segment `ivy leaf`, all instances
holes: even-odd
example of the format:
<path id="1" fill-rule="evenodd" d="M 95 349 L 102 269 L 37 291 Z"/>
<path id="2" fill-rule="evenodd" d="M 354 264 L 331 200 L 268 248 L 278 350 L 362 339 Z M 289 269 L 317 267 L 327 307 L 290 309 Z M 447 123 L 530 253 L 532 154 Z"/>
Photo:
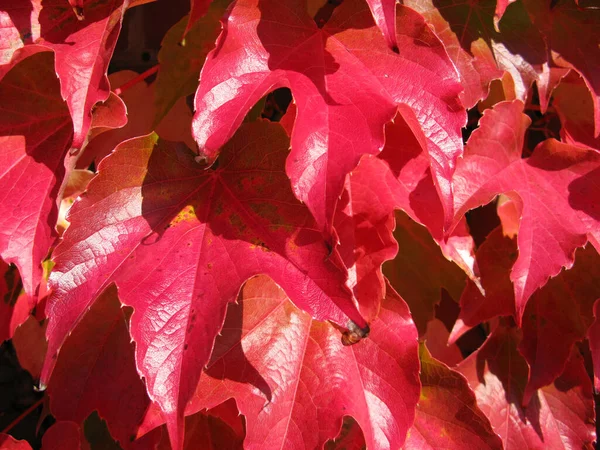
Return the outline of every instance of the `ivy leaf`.
<path id="1" fill-rule="evenodd" d="M 581 356 L 575 350 L 560 377 L 551 385 L 538 390 L 526 409 L 522 407 L 522 397 L 528 377 L 527 363 L 517 350 L 521 337 L 516 329 L 500 325 L 488 338 L 482 347 L 459 365 L 459 370 L 467 379 L 476 396 L 478 404 L 502 439 L 505 448 L 592 448 L 595 440 L 594 405 L 591 382 L 585 370 Z"/>
<path id="2" fill-rule="evenodd" d="M 105 290 L 93 304 L 73 330 L 63 345 L 47 389 L 50 400 L 50 410 L 57 420 L 72 421 L 82 426 L 86 418 L 95 410 L 106 420 L 112 436 L 119 441 L 123 448 L 127 448 L 136 432 L 149 403 L 144 385 L 136 371 L 134 355 L 134 346 L 130 341 L 126 319 L 117 296 L 115 287 L 111 286 Z"/>
<path id="3" fill-rule="evenodd" d="M 192 10 L 190 16 L 183 18 L 168 31 L 163 38 L 158 56 L 160 67 L 156 80 L 155 91 L 156 115 L 154 119 L 154 124 L 158 124 L 179 99 L 194 93 L 197 88 L 199 75 L 207 55 L 215 46 L 215 42 L 221 31 L 219 19 L 224 15 L 225 11 L 231 0 L 192 0 Z M 206 7 L 199 17 L 195 17 L 195 8 L 201 8 Z"/>
<path id="4" fill-rule="evenodd" d="M 83 145 L 91 124 L 92 108 L 95 104 L 108 98 L 110 90 L 106 72 L 120 31 L 123 15 L 128 4 L 128 0 L 97 0 L 86 2 L 84 16 L 78 16 L 69 3 L 62 0 L 45 0 L 40 9 L 41 0 L 32 0 L 28 7 L 8 9 L 8 14 L 21 40 L 12 41 L 13 48 L 31 43 L 55 52 L 55 69 L 60 81 L 61 94 L 67 103 L 73 123 L 74 134 L 71 148 L 80 149 Z"/>
<path id="5" fill-rule="evenodd" d="M 421 372 L 420 377 L 422 385 L 421 396 L 416 410 L 415 423 L 411 429 L 404 449 L 408 450 L 443 449 L 503 449 L 502 442 L 491 426 L 487 418 L 477 405 L 474 395 L 463 376 L 432 357 L 424 344 L 420 344 L 419 351 L 421 366 Z"/>
<path id="6" fill-rule="evenodd" d="M 524 404 L 527 404 L 537 389 L 553 382 L 562 372 L 576 342 L 584 339 L 593 320 L 593 304 L 600 296 L 600 257 L 594 248 L 590 245 L 577 251 L 573 268 L 562 272 L 556 277 L 549 280 L 548 284 L 532 296 L 525 310 L 523 321 L 523 339 L 518 347 L 530 366 L 529 379 L 524 394 Z"/>
<path id="7" fill-rule="evenodd" d="M 336 329 L 330 324 L 316 321 L 293 305 L 283 291 L 265 276 L 249 280 L 243 288 L 239 303 L 230 305 L 221 336 L 217 340 L 205 375 L 201 380 L 186 414 L 221 403 L 225 399 L 234 396 L 247 421 L 247 433 L 244 445 L 248 448 L 278 449 L 283 448 L 320 448 L 328 440 L 338 436 L 344 415 L 351 415 L 362 428 L 368 448 L 389 449 L 400 448 L 413 421 L 419 391 L 416 331 L 407 306 L 389 286 L 378 317 L 373 323 L 370 337 L 353 346 L 344 346 Z"/>
<path id="8" fill-rule="evenodd" d="M 522 113 L 523 105 L 520 101 L 500 103 L 484 113 L 478 129 L 473 132 L 465 150 L 465 158 L 459 161 L 453 183 L 455 198 L 456 217 L 460 218 L 469 210 L 488 203 L 498 194 L 503 193 L 512 199 L 520 211 L 521 220 L 517 240 L 519 255 L 512 269 L 510 278 L 514 285 L 516 312 L 516 319 L 520 323 L 527 301 L 534 291 L 545 284 L 549 278 L 558 274 L 563 267 L 570 268 L 573 264 L 575 250 L 590 240 L 595 246 L 600 247 L 600 217 L 597 206 L 600 199 L 600 186 L 596 181 L 600 167 L 600 154 L 594 151 L 564 144 L 552 139 L 546 140 L 537 146 L 532 156 L 526 159 L 521 158 L 524 132 L 531 121 Z"/>
<path id="9" fill-rule="evenodd" d="M 31 308 L 26 296 L 21 294 L 22 287 L 22 283 L 16 266 L 7 264 L 0 259 L 0 342 L 7 340 L 12 338 L 17 327 L 26 321 L 29 315 Z"/>
<path id="10" fill-rule="evenodd" d="M 426 137 L 436 187 L 440 193 L 448 225 L 452 199 L 450 183 L 456 160 L 463 150 L 459 131 L 465 122 L 465 112 L 457 97 L 461 88 L 453 65 L 440 42 L 418 14 L 408 8 L 398 6 L 396 21 L 399 55 L 389 49 L 365 5 L 357 0 L 346 1 L 338 7 L 323 28 L 318 28 L 299 0 L 284 3 L 272 0 L 243 0 L 235 3 L 229 14 L 216 49 L 210 53 L 201 73 L 200 84 L 196 94 L 193 133 L 200 149 L 200 157 L 212 162 L 223 144 L 230 138 L 252 106 L 271 89 L 289 86 L 297 104 L 297 115 L 291 139 L 292 150 L 285 166 L 296 196 L 308 206 L 326 236 L 330 234 L 334 210 L 346 176 L 356 165 L 363 154 L 377 154 L 384 145 L 383 126 L 395 116 L 397 104 L 410 105 Z"/>
<path id="11" fill-rule="evenodd" d="M 86 195 L 74 204 L 68 218 L 71 224 L 53 255 L 56 264 L 51 279 L 55 291 L 48 303 L 49 326 L 48 330 L 49 348 L 42 380 L 47 380 L 60 346 L 94 300 L 111 283 L 115 281 L 123 304 L 134 307 L 130 332 L 136 344 L 136 360 L 139 373 L 145 377 L 150 398 L 160 406 L 166 416 L 173 448 L 179 449 L 183 441 L 183 414 L 185 405 L 195 389 L 202 368 L 209 358 L 215 336 L 221 328 L 227 303 L 234 300 L 242 283 L 256 274 L 266 273 L 282 286 L 295 302 L 317 319 L 330 320 L 360 337 L 368 334 L 368 325 L 355 308 L 350 290 L 344 286 L 347 276 L 342 264 L 330 251 L 308 210 L 293 195 L 283 168 L 289 141 L 280 125 L 256 122 L 244 126 L 232 141 L 222 150 L 218 167 L 208 170 L 195 162 L 193 153 L 181 144 L 162 142 L 155 134 L 126 141 L 99 165 L 99 174 L 90 184 Z"/>
<path id="12" fill-rule="evenodd" d="M 55 228 L 58 215 L 58 203 L 66 172 L 64 160 L 73 138 L 73 128 L 68 109 L 60 96 L 59 83 L 55 76 L 51 52 L 42 52 L 29 57 L 12 68 L 0 81 L 0 96 L 3 100 L 3 106 L 0 110 L 0 233 L 0 254 L 6 262 L 16 264 L 21 274 L 25 291 L 31 296 L 35 295 L 43 274 L 41 263 L 46 257 L 57 236 Z"/>
<path id="13" fill-rule="evenodd" d="M 42 438 L 42 447 L 46 450 L 90 450 L 90 446 L 85 439 L 83 432 L 76 423 L 68 421 L 58 421 L 51 426 L 44 434 Z"/>

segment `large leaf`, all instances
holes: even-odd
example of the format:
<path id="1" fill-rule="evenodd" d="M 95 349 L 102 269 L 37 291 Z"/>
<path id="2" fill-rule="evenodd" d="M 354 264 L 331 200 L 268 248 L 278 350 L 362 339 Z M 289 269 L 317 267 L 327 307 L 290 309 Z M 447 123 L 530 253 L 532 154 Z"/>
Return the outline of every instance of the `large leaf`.
<path id="1" fill-rule="evenodd" d="M 246 448 L 276 449 L 287 448 L 320 448 L 328 440 L 338 436 L 344 415 L 351 415 L 362 428 L 368 448 L 396 449 L 401 446 L 414 418 L 414 410 L 419 396 L 417 334 L 407 306 L 389 286 L 377 320 L 373 321 L 370 337 L 353 346 L 344 346 L 336 329 L 329 324 L 315 321 L 294 306 L 282 290 L 266 277 L 251 279 L 244 287 L 239 304 L 230 305 L 222 334 L 218 339 L 205 376 L 201 379 L 187 414 L 215 405 L 232 396 L 236 398 L 241 413 L 245 415 L 247 422 Z M 157 424 L 147 423 L 148 429 Z"/>
<path id="2" fill-rule="evenodd" d="M 3 450 L 31 450 L 31 445 L 25 440 L 18 440 L 9 435 L 4 433 L 0 433 L 0 445 Z"/>
<path id="3" fill-rule="evenodd" d="M 0 96 L 2 103 L 0 116 L 0 254 L 6 262 L 16 264 L 21 274 L 24 288 L 29 295 L 35 294 L 43 273 L 41 263 L 46 257 L 57 235 L 55 228 L 58 215 L 58 199 L 65 175 L 64 159 L 73 138 L 73 128 L 67 107 L 61 98 L 58 81 L 55 76 L 51 52 L 44 52 L 33 55 L 21 62 L 8 72 L 0 82 Z"/>
<path id="4" fill-rule="evenodd" d="M 535 390 L 551 383 L 561 374 L 570 355 L 575 342 L 583 340 L 586 336 L 593 319 L 593 304 L 600 296 L 600 257 L 594 248 L 589 245 L 584 249 L 577 250 L 574 268 L 562 272 L 556 277 L 549 280 L 548 284 L 532 296 L 523 315 L 523 337 L 519 349 L 526 359 L 530 367 L 529 379 L 524 394 L 524 402 L 528 403 Z"/>
<path id="5" fill-rule="evenodd" d="M 331 254 L 307 208 L 294 198 L 283 168 L 289 142 L 280 125 L 259 122 L 246 125 L 223 150 L 217 167 L 209 170 L 195 162 L 193 153 L 182 145 L 166 143 L 151 135 L 125 142 L 100 164 L 98 176 L 90 183 L 87 194 L 73 205 L 69 218 L 71 225 L 54 253 L 55 269 L 51 278 L 55 290 L 48 306 L 50 321 L 48 330 L 49 348 L 43 380 L 47 380 L 55 357 L 66 336 L 81 319 L 85 311 L 109 283 L 116 282 L 122 302 L 134 308 L 130 332 L 136 343 L 137 370 L 145 377 L 149 395 L 165 412 L 174 449 L 182 444 L 184 407 L 195 389 L 202 368 L 208 360 L 215 336 L 221 327 L 227 303 L 235 299 L 241 284 L 253 275 L 265 272 L 284 288 L 294 302 L 319 320 L 331 320 L 359 337 L 368 333 L 368 326 L 354 306 L 351 293 L 344 285 L 347 275 L 340 262 Z"/>
<path id="6" fill-rule="evenodd" d="M 398 6 L 397 21 L 399 55 L 389 49 L 379 30 L 375 26 L 367 6 L 357 0 L 346 1 L 338 7 L 323 28 L 319 28 L 306 12 L 302 1 L 244 0 L 234 3 L 216 49 L 210 53 L 203 68 L 195 101 L 196 113 L 193 124 L 193 132 L 203 158 L 213 161 L 222 145 L 230 138 L 252 106 L 265 94 L 276 87 L 287 86 L 291 88 L 298 110 L 291 141 L 292 149 L 286 168 L 297 197 L 307 204 L 323 231 L 329 235 L 335 207 L 346 176 L 357 164 L 362 154 L 377 154 L 384 144 L 383 125 L 394 117 L 398 103 L 410 105 L 425 134 L 434 178 L 447 215 L 451 209 L 452 195 L 449 182 L 462 147 L 459 131 L 465 120 L 465 113 L 457 97 L 461 89 L 453 66 L 440 42 L 418 14 L 407 8 Z"/>
<path id="7" fill-rule="evenodd" d="M 42 447 L 46 450 L 90 450 L 90 446 L 85 439 L 83 432 L 76 423 L 68 421 L 58 421 L 51 426 L 44 434 L 42 438 Z"/>
<path id="8" fill-rule="evenodd" d="M 82 426 L 85 419 L 95 410 L 106 420 L 111 433 L 121 444 L 122 448 L 128 448 L 131 438 L 135 434 L 149 403 L 144 386 L 138 375 L 135 367 L 134 346 L 130 341 L 126 321 L 115 289 L 112 285 L 97 299 L 64 343 L 48 386 L 48 394 L 50 398 L 50 410 L 57 420 L 72 421 Z"/>
<path id="9" fill-rule="evenodd" d="M 493 109 L 485 112 L 478 129 L 473 132 L 465 150 L 465 157 L 459 162 L 453 183 L 457 218 L 461 217 L 469 210 L 488 203 L 499 193 L 507 194 L 515 203 L 520 211 L 521 220 L 517 240 L 519 255 L 512 269 L 510 278 L 514 285 L 517 320 L 521 319 L 527 301 L 534 291 L 545 284 L 549 277 L 557 275 L 563 267 L 571 268 L 575 249 L 582 246 L 590 239 L 597 246 L 600 238 L 600 216 L 597 205 L 600 199 L 600 185 L 597 181 L 600 170 L 600 156 L 597 152 L 561 143 L 552 139 L 547 140 L 538 145 L 531 158 L 521 159 L 524 132 L 530 121 L 522 112 L 523 104 L 519 101 L 498 103 Z"/>
<path id="10" fill-rule="evenodd" d="M 531 449 L 552 448 L 591 448 L 595 439 L 594 414 L 594 407 L 591 382 L 585 371 L 581 355 L 574 352 L 561 376 L 550 386 L 540 389 L 526 408 L 522 407 L 522 397 L 528 375 L 527 363 L 517 350 L 520 337 L 516 329 L 499 326 L 491 335 L 483 346 L 460 365 L 459 370 L 464 374 L 475 393 L 479 407 L 486 414 L 495 430 L 500 434 L 505 448 L 527 448 Z"/>
<path id="11" fill-rule="evenodd" d="M 108 98 L 110 90 L 106 73 L 120 30 L 123 16 L 129 0 L 97 0 L 86 2 L 83 15 L 78 16 L 66 0 L 45 0 L 41 9 L 39 0 L 32 0 L 29 7 L 9 8 L 2 14 L 7 14 L 20 39 L 15 39 L 10 42 L 12 50 L 31 43 L 53 50 L 55 54 L 55 69 L 60 81 L 62 97 L 66 100 L 72 118 L 74 131 L 72 147 L 77 150 L 83 145 L 90 126 L 93 105 Z"/>
<path id="12" fill-rule="evenodd" d="M 404 449 L 409 450 L 461 449 L 502 449 L 502 442 L 491 426 L 487 418 L 478 407 L 474 395 L 463 376 L 432 357 L 422 343 L 419 350 L 421 366 L 421 372 L 420 377 L 422 385 L 421 395 L 416 412 L 415 423 L 411 429 Z"/>

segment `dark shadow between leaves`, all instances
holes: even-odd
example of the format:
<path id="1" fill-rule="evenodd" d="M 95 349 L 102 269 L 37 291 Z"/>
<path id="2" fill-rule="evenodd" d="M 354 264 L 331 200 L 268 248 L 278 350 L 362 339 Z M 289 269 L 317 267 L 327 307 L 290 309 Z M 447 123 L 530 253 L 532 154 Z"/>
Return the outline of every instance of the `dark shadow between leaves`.
<path id="1" fill-rule="evenodd" d="M 568 187 L 569 193 L 568 201 L 570 206 L 574 209 L 583 212 L 596 221 L 600 221 L 600 203 L 594 200 L 600 196 L 600 168 L 597 168 L 578 178 L 571 182 Z"/>
<path id="2" fill-rule="evenodd" d="M 226 318 L 220 335 L 216 338 L 211 359 L 205 370 L 206 374 L 215 379 L 228 379 L 236 382 L 253 385 L 264 395 L 269 403 L 272 399 L 272 390 L 266 381 L 245 356 L 241 343 L 242 339 L 243 317 L 243 302 L 241 298 L 235 303 L 229 303 Z"/>

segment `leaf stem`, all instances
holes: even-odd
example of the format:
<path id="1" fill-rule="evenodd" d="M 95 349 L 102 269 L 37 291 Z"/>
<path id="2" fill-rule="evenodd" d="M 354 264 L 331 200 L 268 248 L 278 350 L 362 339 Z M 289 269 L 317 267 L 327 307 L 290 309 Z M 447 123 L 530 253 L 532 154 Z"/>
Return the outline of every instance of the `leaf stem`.
<path id="1" fill-rule="evenodd" d="M 149 69 L 130 80 L 114 90 L 115 94 L 120 96 L 125 91 L 154 74 L 159 71 L 160 64 L 157 64 Z"/>
<path id="2" fill-rule="evenodd" d="M 0 432 L 6 434 L 15 426 L 28 415 L 42 404 L 45 398 L 45 396 L 43 396 L 23 412 L 7 426 Z"/>

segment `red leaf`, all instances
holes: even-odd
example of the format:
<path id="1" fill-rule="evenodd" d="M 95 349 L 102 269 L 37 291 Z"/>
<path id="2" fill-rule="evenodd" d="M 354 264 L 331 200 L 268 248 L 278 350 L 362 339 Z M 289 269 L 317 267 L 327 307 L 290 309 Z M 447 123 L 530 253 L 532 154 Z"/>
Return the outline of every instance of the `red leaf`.
<path id="1" fill-rule="evenodd" d="M 420 377 L 422 385 L 421 396 L 416 410 L 415 423 L 410 430 L 404 450 L 424 450 L 429 449 L 434 450 L 439 448 L 460 450 L 467 449 L 477 450 L 482 449 L 502 449 L 502 442 L 483 413 L 478 407 L 474 395 L 463 376 L 448 367 L 431 356 L 425 346 L 421 344 L 420 349 L 421 373 Z"/>
<path id="2" fill-rule="evenodd" d="M 389 48 L 398 53 L 398 45 L 396 33 L 396 0 L 366 0 L 371 10 L 375 22 L 383 34 Z"/>
<path id="3" fill-rule="evenodd" d="M 191 6 L 189 17 L 187 23 L 184 34 L 185 37 L 188 33 L 194 26 L 207 12 L 213 0 L 190 0 Z"/>
<path id="4" fill-rule="evenodd" d="M 59 421 L 50 427 L 44 434 L 42 438 L 42 450 L 88 450 L 90 449 L 89 445 L 85 439 L 83 432 L 76 423 L 67 421 Z"/>
<path id="5" fill-rule="evenodd" d="M 48 386 L 51 413 L 59 420 L 72 421 L 82 425 L 87 416 L 95 410 L 106 420 L 112 435 L 126 448 L 140 423 L 149 403 L 144 386 L 137 373 L 134 363 L 134 346 L 130 341 L 126 320 L 114 287 L 108 288 L 91 306 L 63 344 Z"/>
<path id="6" fill-rule="evenodd" d="M 394 236 L 398 243 L 400 250 L 395 259 L 384 264 L 384 272 L 392 285 L 407 302 L 421 336 L 425 333 L 428 321 L 434 317 L 434 307 L 441 299 L 441 288 L 446 289 L 454 299 L 458 300 L 463 289 L 465 278 L 464 274 L 456 265 L 445 258 L 425 228 L 416 223 L 405 215 L 397 213 Z"/>
<path id="7" fill-rule="evenodd" d="M 127 139 L 147 134 L 154 131 L 164 139 L 184 142 L 189 146 L 195 147 L 190 128 L 192 114 L 184 99 L 179 99 L 169 110 L 165 111 L 165 115 L 157 126 L 153 123 L 157 114 L 156 82 L 148 86 L 145 82 L 140 82 L 125 91 L 121 96 L 128 113 L 128 120 L 124 127 L 106 131 L 99 135 L 92 130 L 89 143 L 84 147 L 84 151 L 77 162 L 78 167 L 87 168 L 93 161 L 97 164 L 119 144 Z M 109 79 L 114 85 L 119 86 L 136 77 L 137 73 L 130 71 L 120 71 L 110 75 Z"/>
<path id="8" fill-rule="evenodd" d="M 379 30 L 374 26 L 370 12 L 357 0 L 346 1 L 334 11 L 331 19 L 320 29 L 306 12 L 302 1 L 242 0 L 234 4 L 215 50 L 210 54 L 203 68 L 195 101 L 196 113 L 193 124 L 193 133 L 200 148 L 201 157 L 213 162 L 219 149 L 232 135 L 252 106 L 266 93 L 276 87 L 287 86 L 291 88 L 298 111 L 292 135 L 292 149 L 286 168 L 297 197 L 306 203 L 325 233 L 329 234 L 335 206 L 346 176 L 357 164 L 362 154 L 377 154 L 384 144 L 383 125 L 394 117 L 397 104 L 409 104 L 414 111 L 426 136 L 435 181 L 448 215 L 452 197 L 449 182 L 462 147 L 459 131 L 465 120 L 464 110 L 457 98 L 460 88 L 454 68 L 442 45 L 420 16 L 408 8 L 398 7 L 397 20 L 399 55 L 389 49 Z"/>
<path id="9" fill-rule="evenodd" d="M 596 392 L 600 391 L 600 322 L 598 319 L 600 315 L 600 298 L 595 301 L 593 308 L 594 321 L 589 328 L 587 336 L 588 339 L 593 361 L 594 373 L 594 385 Z"/>
<path id="10" fill-rule="evenodd" d="M 20 295 L 22 290 L 22 283 L 16 267 L 8 265 L 0 259 L 0 344 L 4 341 L 12 338 L 17 327 L 26 321 L 29 315 L 31 308 L 26 295 Z"/>
<path id="11" fill-rule="evenodd" d="M 595 125 L 595 138 L 600 134 L 600 48 L 598 44 L 600 37 L 600 10 L 596 7 L 585 8 L 578 6 L 574 0 L 558 0 L 551 3 L 534 0 L 524 0 L 525 5 L 534 22 L 544 34 L 555 63 L 562 67 L 574 68 L 582 75 L 593 97 Z"/>
<path id="12" fill-rule="evenodd" d="M 362 428 L 368 448 L 395 449 L 401 446 L 412 423 L 419 390 L 416 331 L 407 307 L 390 286 L 378 317 L 373 323 L 370 337 L 353 346 L 344 346 L 336 329 L 330 324 L 315 321 L 294 306 L 282 290 L 266 277 L 259 277 L 248 281 L 243 289 L 240 304 L 230 305 L 222 335 L 217 340 L 206 374 L 201 380 L 186 414 L 215 405 L 230 397 L 235 397 L 247 423 L 247 434 L 244 444 L 247 448 L 319 448 L 328 440 L 338 436 L 344 415 L 351 415 Z"/>
<path id="13" fill-rule="evenodd" d="M 574 343 L 584 339 L 593 319 L 593 305 L 596 299 L 600 297 L 600 257 L 594 248 L 588 245 L 586 249 L 577 251 L 574 267 L 570 270 L 564 271 L 531 297 L 523 317 L 523 339 L 518 348 L 530 365 L 529 379 L 524 395 L 524 404 L 528 403 L 529 399 L 536 389 L 551 383 L 561 374 L 571 353 Z"/>
<path id="14" fill-rule="evenodd" d="M 55 51 L 55 69 L 60 81 L 62 97 L 66 100 L 73 121 L 74 133 L 72 148 L 79 149 L 83 145 L 90 127 L 92 107 L 98 102 L 108 99 L 110 90 L 106 72 L 120 31 L 122 19 L 127 2 L 123 0 L 98 0 L 86 3 L 84 13 L 75 12 L 65 0 L 52 0 L 44 1 L 43 8 L 39 9 L 38 0 L 33 0 L 30 8 L 13 9 L 8 12 L 21 37 L 31 35 L 31 42 Z M 28 43 L 14 42 L 16 46 Z"/>
<path id="15" fill-rule="evenodd" d="M 31 450 L 32 448 L 29 443 L 25 440 L 17 440 L 8 434 L 0 433 L 0 447 L 4 450 Z"/>
<path id="16" fill-rule="evenodd" d="M 64 157 L 71 143 L 73 129 L 68 110 L 60 96 L 58 82 L 55 77 L 51 53 L 43 52 L 27 58 L 8 72 L 0 82 L 0 96 L 3 100 L 3 106 L 0 110 L 0 219 L 0 254 L 6 262 L 16 264 L 21 274 L 25 290 L 31 297 L 35 294 L 43 273 L 41 263 L 46 257 L 57 235 L 55 228 L 58 214 L 58 198 L 65 174 Z"/>
<path id="17" fill-rule="evenodd" d="M 574 145 L 584 145 L 600 151 L 600 137 L 594 137 L 595 124 L 594 123 L 594 98 L 591 94 L 583 79 L 572 71 L 568 76 L 562 79 L 558 88 L 554 91 L 553 98 L 553 104 L 561 120 L 561 140 Z"/>
<path id="18" fill-rule="evenodd" d="M 137 368 L 146 379 L 149 396 L 165 411 L 174 448 L 180 448 L 183 431 L 183 410 L 197 383 L 202 367 L 209 357 L 214 337 L 220 329 L 227 303 L 234 300 L 242 282 L 259 273 L 266 273 L 285 289 L 293 300 L 317 319 L 331 320 L 364 336 L 369 327 L 353 305 L 351 293 L 343 286 L 347 276 L 340 263 L 329 251 L 307 209 L 293 197 L 283 168 L 289 141 L 279 125 L 259 122 L 246 125 L 222 152 L 218 168 L 207 170 L 195 163 L 191 152 L 182 146 L 159 141 L 156 135 L 133 139 L 122 144 L 100 164 L 98 176 L 91 182 L 86 195 L 73 205 L 69 218 L 71 225 L 54 253 L 56 264 L 51 280 L 56 288 L 49 304 L 49 358 L 56 354 L 66 336 L 79 320 L 86 309 L 108 284 L 116 281 L 122 303 L 134 307 L 130 332 L 136 343 Z M 43 380 L 47 378 L 52 367 L 51 359 L 47 359 Z"/>
<path id="19" fill-rule="evenodd" d="M 427 328 L 424 337 L 427 350 L 431 355 L 435 359 L 450 367 L 453 367 L 463 360 L 462 354 L 457 345 L 453 343 L 449 343 L 450 334 L 444 323 L 438 319 L 433 319 L 427 323 Z"/>
<path id="20" fill-rule="evenodd" d="M 503 236 L 502 227 L 498 227 L 489 234 L 484 242 L 479 248 L 476 255 L 481 275 L 481 281 L 485 294 L 484 296 L 474 283 L 468 280 L 460 299 L 461 309 L 450 339 L 454 343 L 465 331 L 497 316 L 515 316 L 514 288 L 510 278 L 510 271 L 517 257 L 517 249 L 515 240 Z"/>
<path id="21" fill-rule="evenodd" d="M 221 450 L 242 450 L 244 437 L 245 436 L 244 429 L 243 416 L 239 415 L 235 401 L 232 399 L 207 411 L 200 412 L 186 417 L 186 431 L 184 445 L 184 450 L 208 449 Z M 162 439 L 156 450 L 171 450 L 167 434 L 163 432 Z"/>
<path id="22" fill-rule="evenodd" d="M 12 342 L 16 351 L 20 366 L 31 374 L 34 380 L 39 380 L 47 348 L 47 344 L 45 336 L 46 324 L 42 324 L 32 316 L 29 316 L 26 321 L 17 328 L 13 336 Z"/>
<path id="23" fill-rule="evenodd" d="M 341 431 L 334 441 L 328 441 L 325 445 L 325 450 L 364 450 L 366 446 L 363 433 L 360 427 L 352 417 L 346 416 L 344 419 Z"/>
<path id="24" fill-rule="evenodd" d="M 428 23 L 433 26 L 436 34 L 444 44 L 449 56 L 456 66 L 461 76 L 461 81 L 464 91 L 459 95 L 465 107 L 471 108 L 487 95 L 491 80 L 502 77 L 502 71 L 498 67 L 492 51 L 481 37 L 471 42 L 462 42 L 465 36 L 453 30 L 454 22 L 448 23 L 443 15 L 449 2 L 440 2 L 429 0 L 404 0 L 405 5 L 414 9 L 423 15 Z M 478 6 L 483 4 L 479 1 Z"/>
<path id="25" fill-rule="evenodd" d="M 494 429 L 500 434 L 505 448 L 591 448 L 595 439 L 594 424 L 594 408 L 591 383 L 586 373 L 581 356 L 574 353 L 561 376 L 553 385 L 540 389 L 526 408 L 521 407 L 523 393 L 528 375 L 527 363 L 517 350 L 517 346 L 520 340 L 517 330 L 499 326 L 490 336 L 484 345 L 461 364 L 459 369 L 467 379 L 476 396 L 478 405 L 489 419 Z"/>
<path id="26" fill-rule="evenodd" d="M 523 104 L 519 101 L 498 103 L 492 110 L 487 110 L 481 120 L 479 129 L 474 131 L 466 147 L 464 159 L 459 161 L 453 183 L 454 187 L 456 218 L 462 217 L 466 211 L 488 203 L 499 193 L 505 193 L 514 201 L 520 211 L 521 221 L 517 240 L 519 253 L 510 277 L 514 284 L 517 320 L 521 319 L 527 301 L 534 291 L 545 284 L 549 277 L 557 275 L 563 267 L 571 268 L 575 249 L 584 245 L 589 240 L 597 246 L 600 238 L 599 214 L 596 206 L 600 197 L 600 185 L 595 182 L 600 166 L 600 155 L 596 152 L 572 146 L 550 139 L 538 145 L 531 158 L 521 159 L 524 132 L 530 121 L 522 112 Z"/>

